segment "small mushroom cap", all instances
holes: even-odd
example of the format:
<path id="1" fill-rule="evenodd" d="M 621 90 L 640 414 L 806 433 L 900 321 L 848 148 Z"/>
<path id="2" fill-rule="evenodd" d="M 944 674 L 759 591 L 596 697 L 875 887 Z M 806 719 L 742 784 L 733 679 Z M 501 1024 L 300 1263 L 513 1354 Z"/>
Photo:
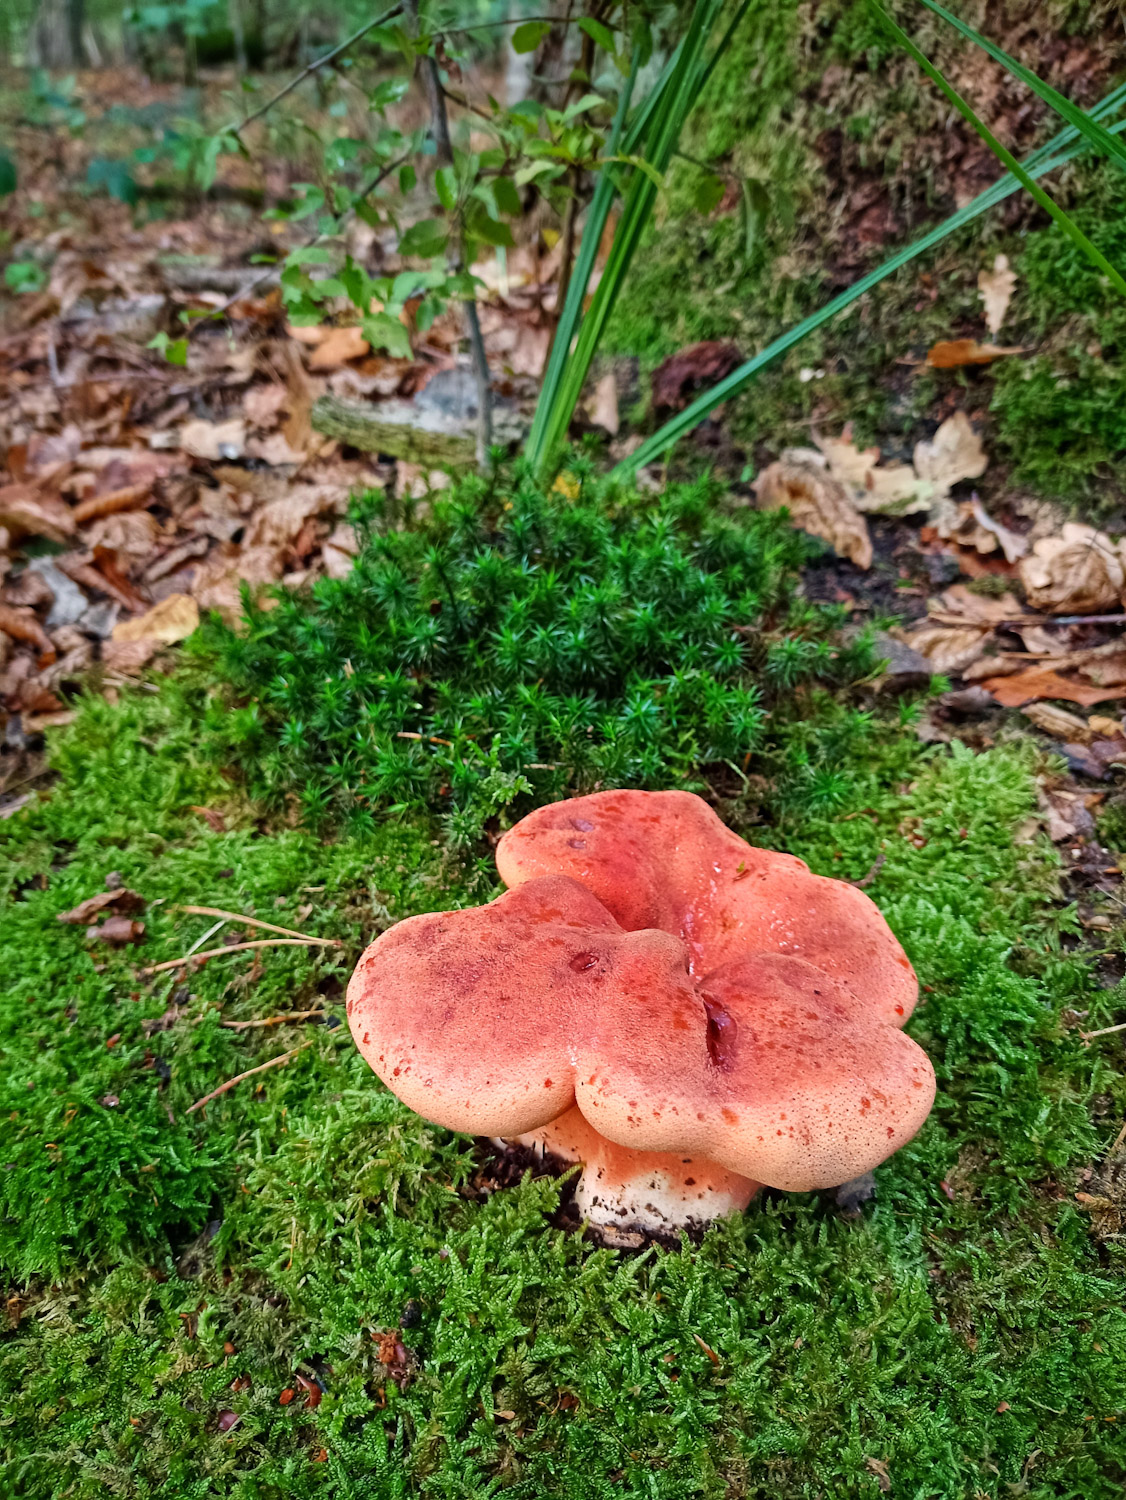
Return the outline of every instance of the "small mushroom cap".
<path id="1" fill-rule="evenodd" d="M 848 988 L 865 1012 L 902 1027 L 917 1002 L 918 984 L 913 968 L 877 907 L 863 892 L 845 882 L 816 876 L 795 856 L 756 848 L 729 830 L 702 799 L 689 793 L 622 790 L 598 793 L 540 807 L 503 835 L 496 850 L 497 869 L 510 889 L 549 874 L 569 875 L 590 890 L 628 931 L 656 927 L 681 937 L 688 946 L 692 973 L 704 973 L 755 952 L 783 954 L 811 962 Z"/>
<path id="2" fill-rule="evenodd" d="M 576 1204 L 582 1216 L 595 1225 L 642 1229 L 652 1233 L 671 1232 L 694 1223 L 704 1223 L 746 1209 L 759 1185 L 698 1156 L 630 1150 L 598 1134 L 576 1107 L 550 1123 L 520 1137 L 522 1144 L 539 1145 L 564 1161 L 581 1162 L 584 1168 L 576 1189 Z"/>
<path id="3" fill-rule="evenodd" d="M 870 1170 L 913 1137 L 929 1114 L 935 1091 L 934 1073 L 926 1054 L 907 1035 L 883 1021 L 858 1016 L 852 995 L 820 970 L 802 960 L 774 954 L 757 954 L 704 975 L 691 996 L 671 995 L 664 1007 L 664 1026 L 654 1027 L 649 1005 L 630 996 L 602 1023 L 579 1061 L 576 1103 L 598 1132 L 623 1145 L 704 1156 L 741 1175 L 789 1192 L 837 1185 Z M 590 1073 L 582 1071 L 586 1056 L 593 1062 Z"/>
<path id="4" fill-rule="evenodd" d="M 369 1065 L 397 1096 L 426 1118 L 452 1129 L 487 1135 L 518 1135 L 554 1119 L 574 1104 L 572 1041 L 589 1033 L 591 1009 L 614 1002 L 621 993 L 662 995 L 689 986 L 682 944 L 664 932 L 625 934 L 595 896 L 566 876 L 551 876 L 506 893 L 483 907 L 411 917 L 386 931 L 366 950 L 348 986 L 347 1009 L 352 1036 Z"/>

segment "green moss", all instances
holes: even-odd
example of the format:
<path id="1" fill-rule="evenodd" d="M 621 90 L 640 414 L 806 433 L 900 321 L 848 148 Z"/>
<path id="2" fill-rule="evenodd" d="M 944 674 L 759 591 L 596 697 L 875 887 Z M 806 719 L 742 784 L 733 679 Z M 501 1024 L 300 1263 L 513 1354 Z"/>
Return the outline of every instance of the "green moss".
<path id="1" fill-rule="evenodd" d="M 5 1105 L 16 1109 L 1 1250 L 15 1296 L 0 1344 L 0 1473 L 12 1497 L 369 1497 L 798 1497 L 878 1494 L 883 1473 L 902 1494 L 1113 1500 L 1126 1480 L 1126 1324 L 1121 1243 L 1096 1241 L 1075 1192 L 1079 1170 L 1107 1146 L 1126 1107 L 1126 1088 L 1106 1043 L 1085 1048 L 1068 1021 L 1072 1007 L 1104 1026 L 1121 1015 L 1122 994 L 1097 988 L 1056 895 L 1058 857 L 1043 839 L 1016 845 L 1012 832 L 1034 807 L 1034 763 L 1026 747 L 922 749 L 910 731 L 808 697 L 788 728 L 789 755 L 838 785 L 830 798 L 790 798 L 758 839 L 794 850 L 821 872 L 857 880 L 887 855 L 870 887 L 918 968 L 925 992 L 910 1028 L 933 1056 L 941 1085 L 935 1111 L 919 1137 L 879 1171 L 877 1204 L 850 1223 L 821 1195 L 765 1195 L 694 1247 L 629 1256 L 598 1249 L 550 1225 L 561 1185 L 548 1178 L 481 1196 L 471 1142 L 423 1124 L 378 1085 L 342 1032 L 324 1031 L 291 1065 L 240 1085 L 191 1118 L 186 1103 L 308 1033 L 220 1031 L 216 1021 L 301 1007 L 340 976 L 380 916 L 466 898 L 420 829 L 384 825 L 374 839 L 324 844 L 301 832 L 262 829 L 193 751 L 198 697 L 173 683 L 158 697 L 88 704 L 55 749 L 60 778 L 45 803 L 5 824 L 9 873 L 3 949 Z M 186 1015 L 146 1042 L 139 1021 L 162 1013 L 164 992 L 136 980 L 132 954 L 95 973 L 79 933 L 57 927 L 55 913 L 96 889 L 111 865 L 150 899 L 146 961 L 182 953 L 206 922 L 171 911 L 174 900 L 236 908 L 346 941 L 342 951 L 264 950 L 259 978 L 240 986 L 251 957 L 220 959 L 193 977 Z M 389 1378 L 373 1334 L 400 1326 L 412 1373 L 403 1390 Z M 216 834 L 186 804 L 226 810 L 230 832 Z M 297 1372 L 326 1386 L 318 1407 L 308 1408 Z M 166 1086 L 145 1060 L 146 1046 L 172 1067 Z M 39 1199 L 64 1194 L 72 1219 Z M 209 1219 L 215 1232 L 182 1252 Z"/>

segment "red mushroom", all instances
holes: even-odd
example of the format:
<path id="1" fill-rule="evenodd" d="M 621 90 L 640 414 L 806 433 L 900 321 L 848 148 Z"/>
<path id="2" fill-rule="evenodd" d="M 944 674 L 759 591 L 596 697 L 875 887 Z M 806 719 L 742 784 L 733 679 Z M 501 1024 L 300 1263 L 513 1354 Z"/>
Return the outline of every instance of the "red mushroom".
<path id="1" fill-rule="evenodd" d="M 371 1066 L 396 1094 L 425 1117 L 453 1129 L 532 1140 L 585 1166 L 578 1202 L 593 1221 L 666 1229 L 744 1207 L 759 1182 L 794 1191 L 836 1185 L 873 1168 L 917 1132 L 933 1102 L 934 1077 L 925 1054 L 898 1029 L 915 999 L 914 975 L 876 907 L 852 887 L 814 876 L 795 858 L 753 849 L 731 834 L 699 799 L 680 793 L 606 793 L 538 810 L 501 840 L 497 865 L 514 888 L 483 908 L 413 917 L 384 933 L 364 954 L 349 986 L 348 1013 L 354 1039 Z"/>

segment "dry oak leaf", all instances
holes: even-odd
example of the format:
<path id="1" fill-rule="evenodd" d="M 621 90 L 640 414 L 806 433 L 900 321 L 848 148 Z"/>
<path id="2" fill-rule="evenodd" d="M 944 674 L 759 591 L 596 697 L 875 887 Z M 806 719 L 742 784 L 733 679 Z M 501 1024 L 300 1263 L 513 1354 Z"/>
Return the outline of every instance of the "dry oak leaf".
<path id="1" fill-rule="evenodd" d="M 1005 707 L 1018 707 L 1038 699 L 1052 699 L 1074 702 L 1084 706 L 1090 706 L 1103 701 L 1126 697 L 1123 687 L 1097 687 L 1064 677 L 1053 670 L 1036 667 L 1017 674 L 986 679 L 982 685 Z"/>
<path id="2" fill-rule="evenodd" d="M 0 524 L 15 538 L 27 535 L 40 536 L 57 543 L 65 543 L 75 532 L 74 514 L 66 504 L 56 496 L 42 492 L 28 484 L 12 484 L 0 488 Z"/>
<path id="3" fill-rule="evenodd" d="M 1032 554 L 1020 563 L 1020 577 L 1031 607 L 1048 613 L 1093 613 L 1109 608 L 1118 602 L 1126 577 L 1119 548 L 1109 536 L 1088 525 L 1068 521 L 1058 536 L 1042 537 L 1034 544 Z"/>
<path id="4" fill-rule="evenodd" d="M 1010 267 L 1007 256 L 999 254 L 995 257 L 992 270 L 981 270 L 978 276 L 979 295 L 984 305 L 986 326 L 989 333 L 994 336 L 998 334 L 1002 325 L 1017 283 L 1017 277 Z"/>
<path id="5" fill-rule="evenodd" d="M 203 419 L 194 419 L 181 426 L 178 436 L 179 446 L 192 457 L 213 462 L 238 459 L 243 455 L 246 444 L 246 427 L 243 418 L 237 417 L 221 422 L 214 422 Z"/>
<path id="6" fill-rule="evenodd" d="M 926 359 L 926 365 L 931 368 L 946 369 L 988 364 L 1002 357 L 1028 352 L 1024 346 L 1000 346 L 992 344 L 983 344 L 969 338 L 963 339 L 938 341 L 929 350 Z"/>
<path id="7" fill-rule="evenodd" d="M 851 502 L 858 511 L 905 515 L 927 509 L 929 502 L 922 492 L 914 469 L 910 464 L 895 463 L 879 467 L 880 449 L 858 450 L 852 441 L 849 423 L 839 439 L 815 439 L 832 475 L 844 488 Z M 803 459 L 810 450 L 799 449 L 783 452 L 783 460 Z"/>
<path id="8" fill-rule="evenodd" d="M 979 436 L 974 430 L 965 412 L 959 410 L 941 424 L 930 441 L 919 441 L 914 450 L 914 468 L 920 480 L 924 482 L 924 492 L 932 500 L 946 494 L 959 481 L 980 478 L 988 466 L 988 459 Z"/>
<path id="9" fill-rule="evenodd" d="M 347 508 L 348 492 L 343 487 L 332 485 L 289 486 L 286 493 L 262 507 L 252 518 L 246 529 L 245 544 L 247 548 L 269 547 L 283 548 L 293 543 L 309 520 L 328 514 L 340 514 Z"/>
<path id="10" fill-rule="evenodd" d="M 873 558 L 873 549 L 866 521 L 853 504 L 843 484 L 832 475 L 820 455 L 808 450 L 796 450 L 809 453 L 806 461 L 798 461 L 795 454 L 770 464 L 755 481 L 754 487 L 758 508 L 766 510 L 786 508 L 797 527 L 826 541 L 838 555 L 846 557 L 862 569 L 870 568 Z"/>
<path id="11" fill-rule="evenodd" d="M 151 639 L 160 644 L 171 644 L 185 639 L 198 628 L 200 619 L 198 606 L 195 599 L 181 592 L 169 595 L 144 614 L 116 625 L 112 633 L 113 642 L 128 643 Z"/>

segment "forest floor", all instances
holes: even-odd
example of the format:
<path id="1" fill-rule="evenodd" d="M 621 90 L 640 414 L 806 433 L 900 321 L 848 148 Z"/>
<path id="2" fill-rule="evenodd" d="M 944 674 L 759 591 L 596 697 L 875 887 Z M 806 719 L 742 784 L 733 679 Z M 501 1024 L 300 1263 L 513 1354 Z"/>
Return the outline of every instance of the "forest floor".
<path id="1" fill-rule="evenodd" d="M 402 361 L 359 349 L 347 328 L 292 331 L 252 255 L 285 239 L 259 215 L 303 170 L 291 140 L 196 203 L 173 168 L 137 169 L 131 203 L 100 192 L 154 126 L 190 105 L 178 87 L 98 74 L 59 103 L 7 80 L 22 185 L 0 204 L 8 268 L 3 340 L 0 848 L 0 1284 L 0 1489 L 14 1497 L 565 1496 L 1120 1497 L 1126 1480 L 1126 1089 L 1123 1060 L 1126 649 L 1118 600 L 1126 447 L 1119 362 L 1126 315 L 1028 211 L 997 214 L 894 282 L 740 398 L 620 508 L 631 514 L 707 463 L 720 474 L 724 526 L 757 527 L 777 462 L 805 465 L 806 522 L 828 546 L 778 554 L 761 588 L 765 737 L 742 771 L 684 750 L 669 778 L 701 790 L 750 841 L 795 852 L 817 872 L 866 883 L 918 971 L 924 996 L 909 1029 L 935 1062 L 940 1094 L 924 1131 L 878 1171 L 876 1200 L 849 1214 L 827 1194 L 774 1194 L 676 1247 L 609 1248 L 567 1215 L 568 1181 L 421 1122 L 379 1085 L 349 1041 L 342 990 L 364 944 L 403 916 L 485 900 L 498 889 L 488 846 L 510 806 L 573 786 L 515 790 L 502 751 L 481 769 L 500 811 L 463 832 L 416 742 L 394 764 L 406 790 L 389 817 L 341 801 L 351 685 L 378 661 L 348 617 L 352 571 L 378 552 L 348 497 L 368 490 L 385 525 L 444 544 L 429 466 L 350 449 L 311 426 L 317 396 L 416 400 L 457 381 L 456 329 L 439 325 Z M 691 163 L 681 163 L 588 402 L 575 491 L 662 408 L 683 404 L 729 343 L 751 348 L 881 255 L 912 224 L 985 184 L 962 142 L 924 131 L 906 162 L 895 148 L 905 86 L 844 18 L 814 38 L 804 24 L 747 39 L 775 103 L 761 118 L 740 118 L 738 57 L 690 145 L 758 174 L 765 194 L 684 228 Z M 500 392 L 519 410 L 533 395 L 550 328 L 551 247 L 541 239 L 495 276 L 485 322 Z M 940 501 L 907 514 L 827 513 L 807 472 L 819 463 L 851 494 L 886 485 L 909 498 L 937 464 Z M 1122 190 L 1106 172 L 1078 167 L 1064 186 L 1108 256 L 1126 250 Z M 1077 27 L 1054 50 L 1059 79 L 1105 94 L 1123 60 Z M 182 367 L 147 346 L 185 308 L 228 304 L 229 319 L 193 335 Z M 240 581 L 294 598 L 240 636 L 200 618 L 238 619 Z M 938 343 L 996 341 L 1017 351 L 978 365 L 927 363 Z M 878 665 L 843 682 L 825 663 L 868 630 Z M 1069 566 L 1035 592 L 1027 568 L 1090 523 Z M 1015 273 L 996 331 L 978 287 L 1001 254 Z M 923 160 L 939 163 L 925 203 L 908 193 Z M 309 941 L 254 949 L 269 922 Z M 672 543 L 696 564 L 691 515 Z M 278 709 L 279 676 L 304 698 Z M 200 107 L 221 111 L 224 77 Z"/>

